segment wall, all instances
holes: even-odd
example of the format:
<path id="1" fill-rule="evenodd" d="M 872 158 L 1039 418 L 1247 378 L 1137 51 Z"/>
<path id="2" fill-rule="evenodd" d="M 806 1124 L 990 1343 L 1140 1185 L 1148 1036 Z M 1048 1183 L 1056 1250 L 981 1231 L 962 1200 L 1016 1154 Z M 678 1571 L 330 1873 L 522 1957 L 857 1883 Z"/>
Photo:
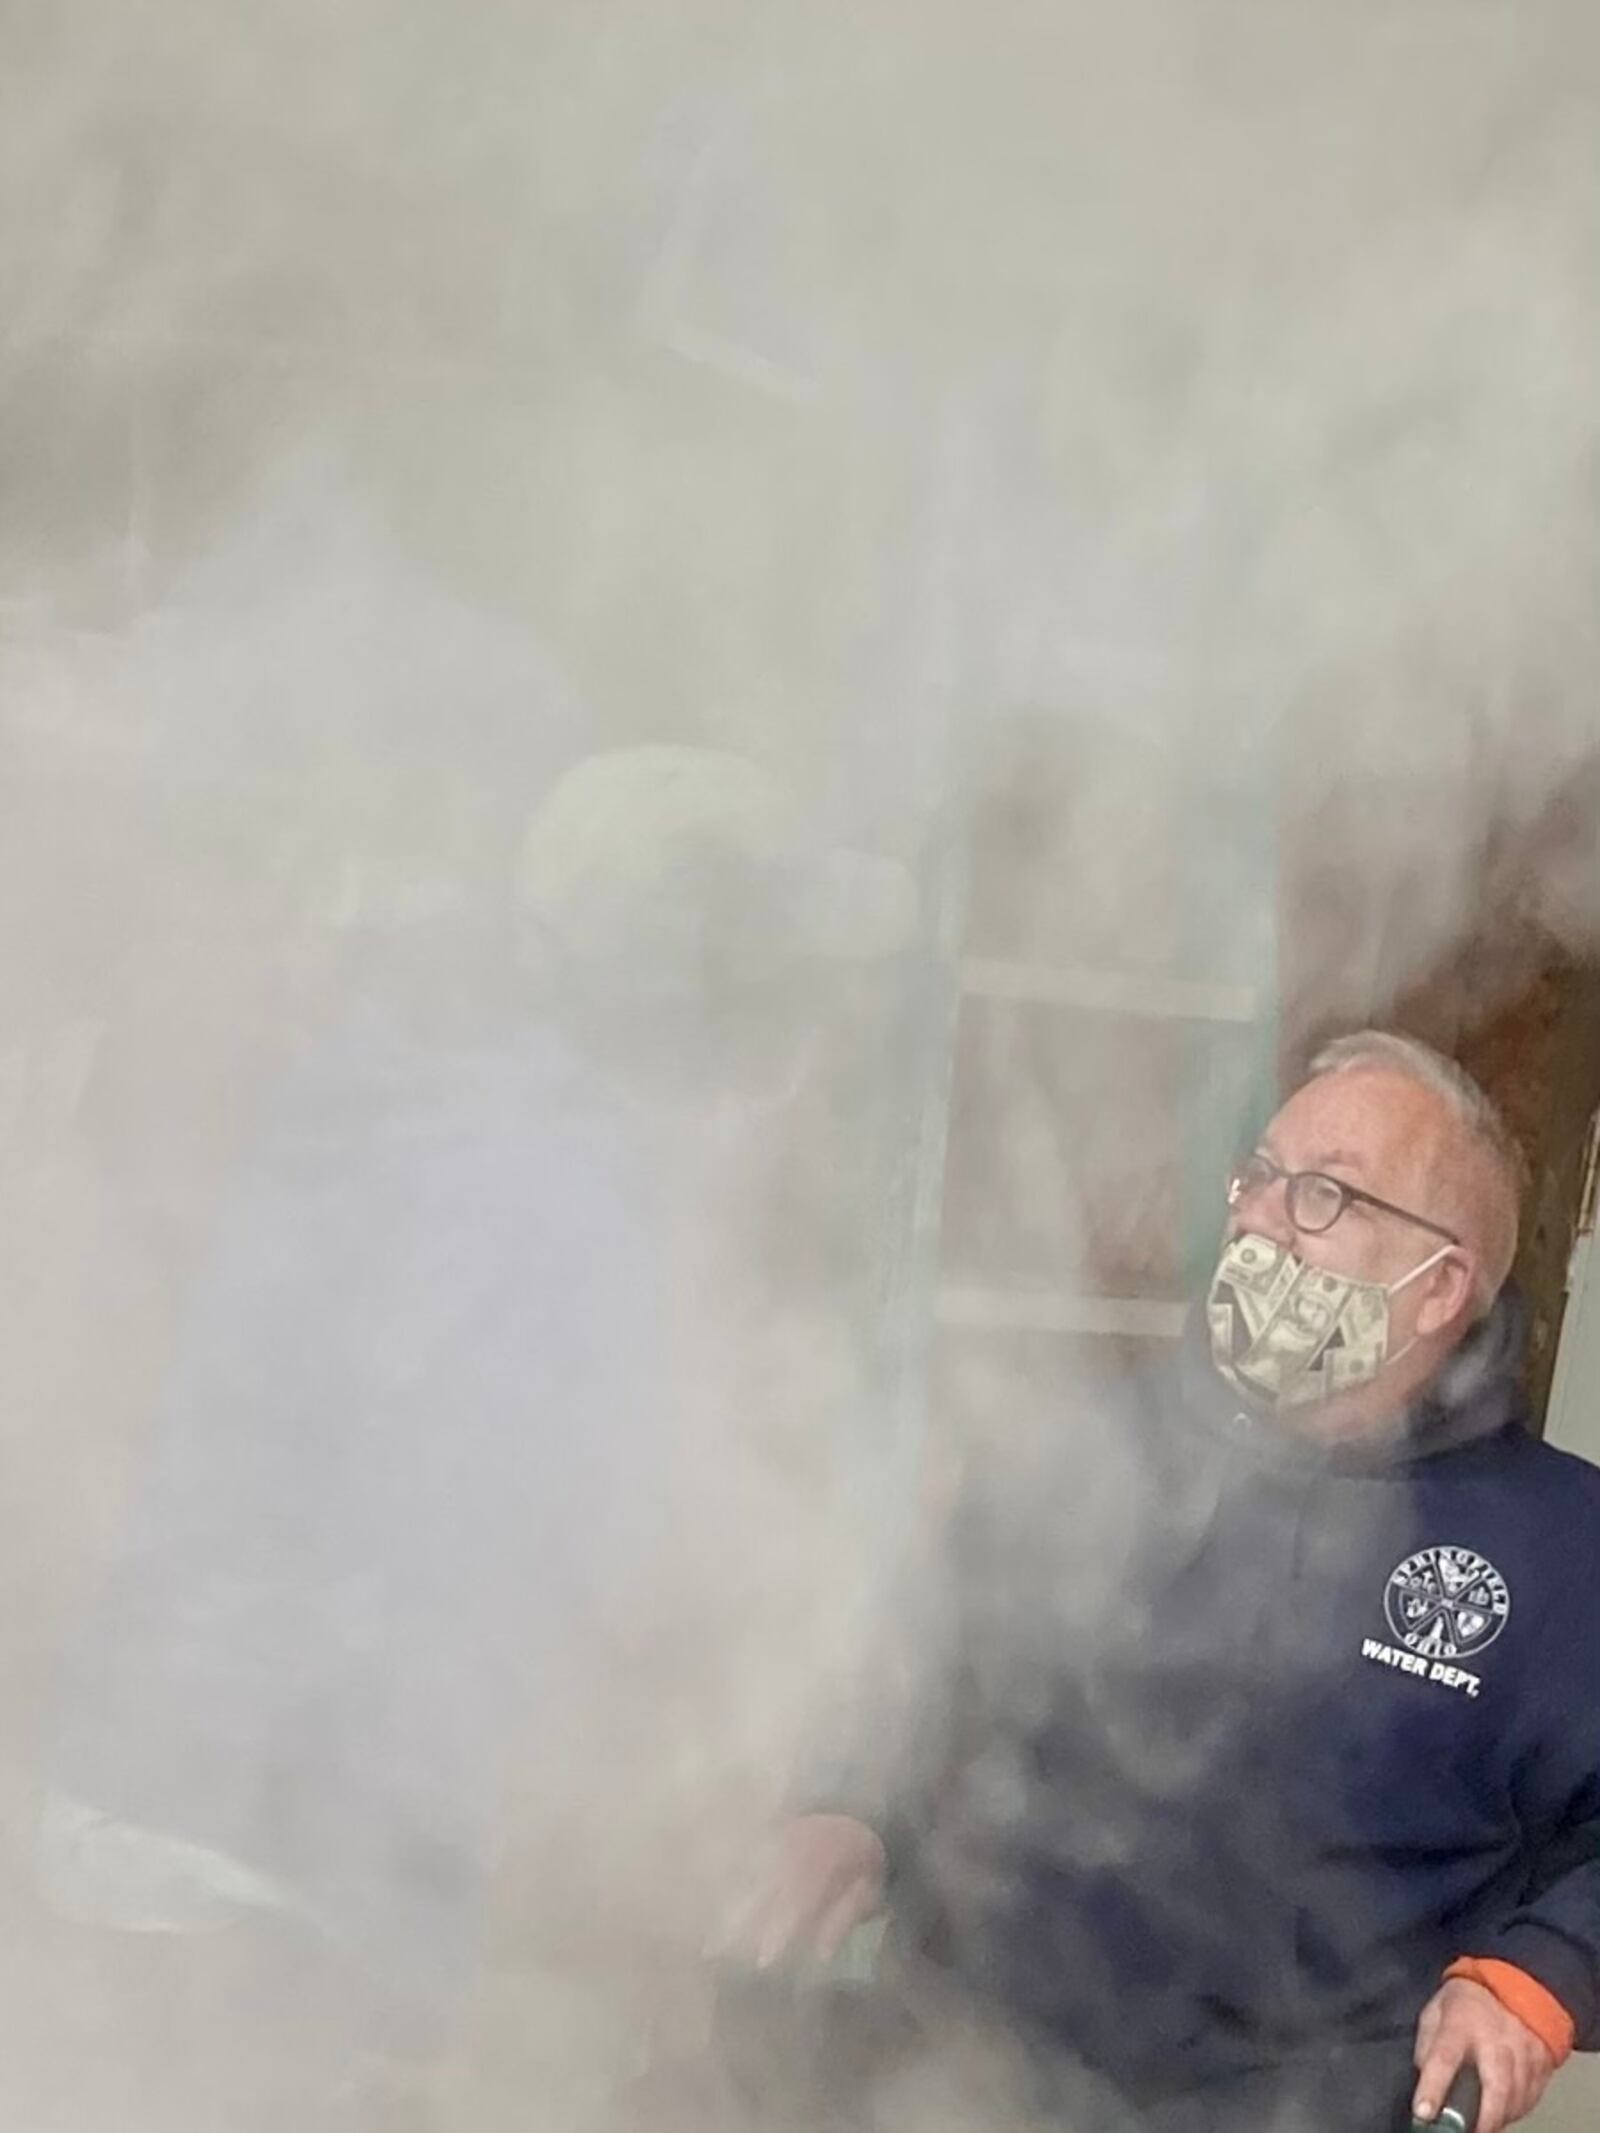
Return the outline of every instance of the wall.
<path id="1" fill-rule="evenodd" d="M 1596 1245 L 1592 1204 L 1589 1213 L 1591 1227 L 1574 1254 L 1572 1287 L 1558 1361 L 1549 1420 L 1550 1441 L 1600 1463 L 1600 1251 Z M 1571 2062 L 1554 2084 L 1545 2105 L 1530 2122 L 1541 2133 L 1589 2133 L 1600 2120 L 1600 2058 L 1586 2055 Z"/>

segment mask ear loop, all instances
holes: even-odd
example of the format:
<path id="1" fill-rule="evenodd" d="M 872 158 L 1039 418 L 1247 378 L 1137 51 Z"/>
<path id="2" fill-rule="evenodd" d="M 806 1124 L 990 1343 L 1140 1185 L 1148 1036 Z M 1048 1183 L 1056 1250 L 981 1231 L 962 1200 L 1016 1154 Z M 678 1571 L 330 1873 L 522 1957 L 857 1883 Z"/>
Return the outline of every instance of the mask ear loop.
<path id="1" fill-rule="evenodd" d="M 1445 1243 L 1398 1281 L 1388 1286 L 1385 1293 L 1390 1299 L 1460 1248 L 1452 1243 Z"/>
<path id="2" fill-rule="evenodd" d="M 1406 1275 L 1385 1290 L 1386 1298 L 1392 1298 L 1460 1248 L 1452 1243 L 1445 1243 Z M 1385 1356 L 1383 1366 L 1386 1368 L 1404 1358 L 1417 1344 L 1421 1336 L 1414 1333 L 1410 1340 L 1392 1354 Z"/>

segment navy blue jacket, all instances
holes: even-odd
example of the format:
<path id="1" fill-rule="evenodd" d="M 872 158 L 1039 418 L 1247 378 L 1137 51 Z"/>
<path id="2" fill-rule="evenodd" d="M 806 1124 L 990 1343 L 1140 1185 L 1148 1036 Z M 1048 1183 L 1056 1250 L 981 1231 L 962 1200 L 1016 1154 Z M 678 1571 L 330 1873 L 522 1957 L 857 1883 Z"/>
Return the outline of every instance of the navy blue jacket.
<path id="1" fill-rule="evenodd" d="M 1516 1386 L 1520 1313 L 1504 1300 L 1387 1443 L 1329 1452 L 1272 1418 L 1245 1415 L 1194 1339 L 1173 1364 L 1067 1418 L 1040 1462 L 969 1504 L 959 1524 L 960 1609 L 952 1690 L 886 1813 L 900 1936 L 998 2008 L 1012 2026 L 1095 2064 L 1136 2092 L 1288 2062 L 1333 2040 L 1407 2036 L 1450 1960 L 1467 1954 L 1511 1960 L 1543 1982 L 1574 2015 L 1583 2047 L 1600 2048 L 1600 1470 L 1534 1440 L 1523 1424 Z"/>

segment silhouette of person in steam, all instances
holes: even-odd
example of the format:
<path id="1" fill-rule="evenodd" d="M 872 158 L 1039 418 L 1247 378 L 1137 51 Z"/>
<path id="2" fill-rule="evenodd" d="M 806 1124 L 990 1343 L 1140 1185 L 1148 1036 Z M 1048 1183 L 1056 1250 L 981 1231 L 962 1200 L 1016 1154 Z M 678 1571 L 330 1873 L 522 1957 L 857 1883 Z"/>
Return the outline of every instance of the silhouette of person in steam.
<path id="1" fill-rule="evenodd" d="M 894 864 L 817 846 L 771 778 L 743 757 L 658 745 L 589 756 L 561 778 L 536 812 L 521 849 L 510 925 L 387 945 L 333 1027 L 301 1060 L 233 1188 L 190 1305 L 146 1483 L 101 1605 L 70 1665 L 44 1834 L 44 1880 L 59 1908 L 133 1930 L 194 1930 L 257 1909 L 306 1927 L 366 1979 L 413 2050 L 445 2034 L 478 1956 L 502 1787 L 532 1713 L 558 1738 L 598 1620 L 645 1592 L 671 1438 L 673 1266 L 694 1225 L 717 1219 L 717 1166 L 802 1075 L 832 964 L 900 946 L 911 914 L 909 879 Z"/>

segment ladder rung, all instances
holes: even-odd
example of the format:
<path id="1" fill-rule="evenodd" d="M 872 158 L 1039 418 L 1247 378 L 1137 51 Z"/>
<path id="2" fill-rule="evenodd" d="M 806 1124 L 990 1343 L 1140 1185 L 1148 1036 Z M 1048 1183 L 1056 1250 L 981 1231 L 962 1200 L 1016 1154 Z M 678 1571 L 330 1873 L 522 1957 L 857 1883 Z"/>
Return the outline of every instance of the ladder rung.
<path id="1" fill-rule="evenodd" d="M 1156 1299 L 1095 1296 L 1068 1291 L 947 1282 L 939 1290 L 937 1313 L 940 1326 L 971 1331 L 1027 1331 L 1172 1339 L 1181 1335 L 1188 1313 L 1187 1304 Z"/>
<path id="2" fill-rule="evenodd" d="M 961 988 L 965 997 L 1063 1006 L 1169 1020 L 1185 1019 L 1234 1024 L 1253 1024 L 1259 1013 L 1259 995 L 1253 986 L 1170 978 L 1134 973 L 968 957 L 961 964 Z"/>

